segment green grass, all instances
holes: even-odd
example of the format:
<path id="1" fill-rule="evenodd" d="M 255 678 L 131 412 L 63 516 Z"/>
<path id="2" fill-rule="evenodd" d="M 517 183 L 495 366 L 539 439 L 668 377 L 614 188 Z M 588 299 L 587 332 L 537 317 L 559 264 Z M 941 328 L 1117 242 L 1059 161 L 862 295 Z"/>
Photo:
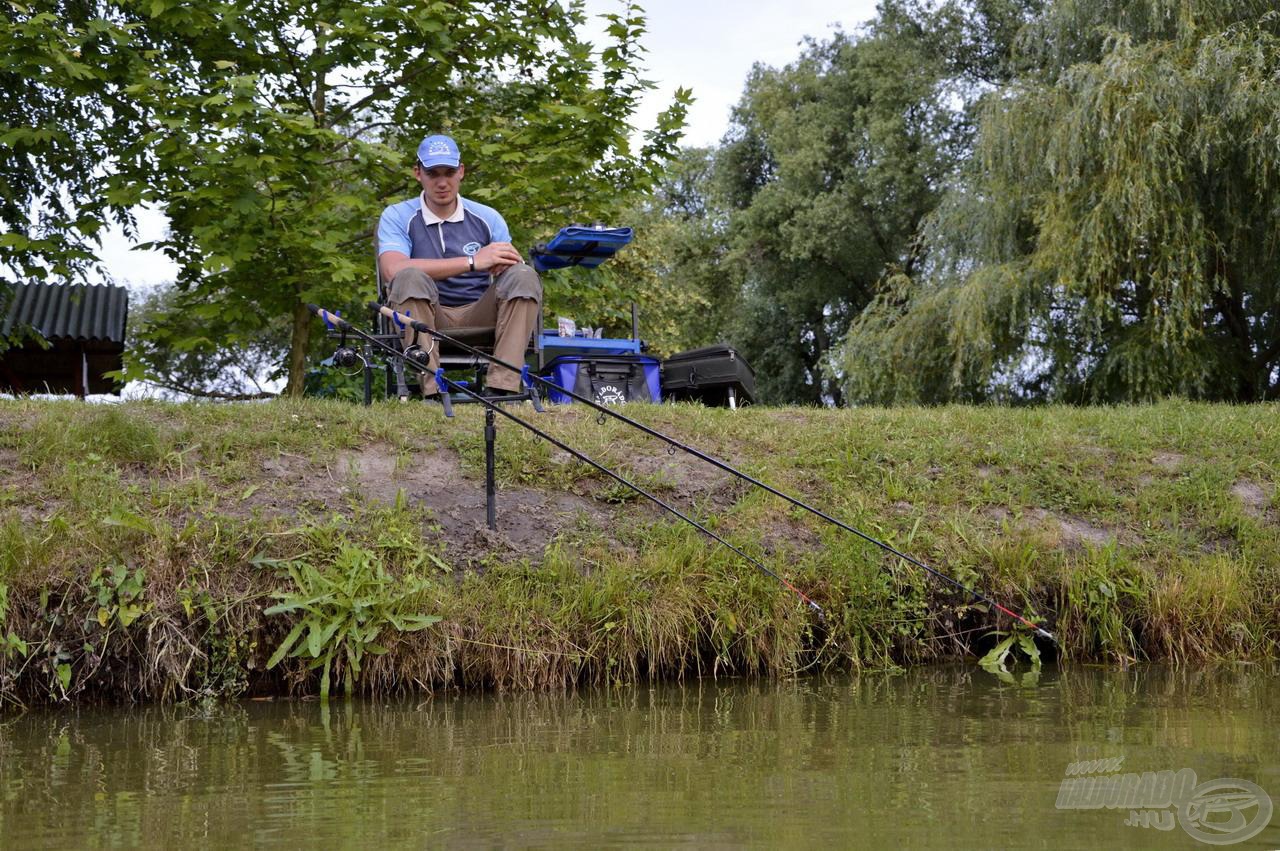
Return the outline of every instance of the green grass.
<path id="1" fill-rule="evenodd" d="M 483 411 L 464 406 L 453 421 L 415 406 L 386 403 L 368 408 L 322 401 L 216 406 L 143 403 L 111 406 L 20 400 L 0 403 L 0 587 L 9 603 L 0 626 L 0 699 L 26 702 L 68 699 L 160 699 L 317 689 L 320 674 L 307 657 L 265 664 L 297 623 L 290 613 L 266 614 L 290 580 L 263 564 L 302 558 L 321 573 L 336 562 L 371 565 L 426 589 L 412 604 L 443 621 L 412 633 L 389 627 L 360 640 L 388 651 L 366 657 L 350 687 L 377 693 L 453 686 L 515 688 L 727 673 L 781 675 L 803 670 L 900 665 L 981 652 L 1008 620 L 846 533 L 622 425 L 577 407 L 525 415 L 559 438 L 620 471 L 738 544 L 819 601 L 828 617 L 820 624 L 776 582 L 589 468 L 507 421 L 499 420 L 498 480 L 501 491 L 522 493 L 540 522 L 553 523 L 535 504 L 575 493 L 585 511 L 549 532 L 551 545 L 531 551 L 446 534 L 431 491 L 395 488 L 361 476 L 362 460 L 403 478 L 427 458 L 454 466 L 454 487 L 481 492 Z M 1125 408 L 749 409 L 736 412 L 688 406 L 631 406 L 626 412 L 908 552 L 1011 607 L 1043 619 L 1058 634 L 1064 657 L 1124 664 L 1134 660 L 1273 659 L 1280 655 L 1279 408 L 1168 403 Z M 341 651 L 325 656 L 336 683 L 348 680 Z M 137 600 L 122 590 L 125 576 L 142 578 Z"/>

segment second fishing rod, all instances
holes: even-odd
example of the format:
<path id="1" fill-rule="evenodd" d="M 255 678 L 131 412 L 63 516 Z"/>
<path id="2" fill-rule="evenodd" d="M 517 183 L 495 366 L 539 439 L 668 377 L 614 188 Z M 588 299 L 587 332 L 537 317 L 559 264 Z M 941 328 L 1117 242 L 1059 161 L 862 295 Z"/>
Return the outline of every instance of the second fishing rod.
<path id="1" fill-rule="evenodd" d="M 622 414 L 613 408 L 560 386 L 551 381 L 448 336 L 407 315 L 376 302 L 370 302 L 368 306 L 400 327 L 429 335 L 434 340 L 445 343 L 498 366 L 526 374 L 528 378 L 631 426 L 761 489 L 925 571 L 940 581 L 992 607 L 1034 631 L 1038 635 L 1056 643 L 1056 637 L 1046 629 L 980 591 L 965 585 L 947 574 L 848 524 L 700 450 Z"/>

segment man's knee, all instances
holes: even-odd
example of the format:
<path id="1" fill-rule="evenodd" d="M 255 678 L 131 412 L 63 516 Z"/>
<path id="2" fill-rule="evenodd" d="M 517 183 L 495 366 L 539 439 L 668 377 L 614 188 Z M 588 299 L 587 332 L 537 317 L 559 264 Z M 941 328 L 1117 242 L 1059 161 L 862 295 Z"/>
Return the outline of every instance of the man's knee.
<path id="1" fill-rule="evenodd" d="M 414 268 L 405 268 L 396 274 L 392 279 L 389 291 L 389 301 L 395 304 L 401 304 L 411 299 L 423 299 L 437 304 L 439 300 L 438 289 L 435 281 L 422 270 Z"/>
<path id="2" fill-rule="evenodd" d="M 536 271 L 530 265 L 521 263 L 510 267 L 499 276 L 496 282 L 498 299 L 503 301 L 520 298 L 532 299 L 540 304 L 542 300 L 542 287 L 540 279 Z"/>

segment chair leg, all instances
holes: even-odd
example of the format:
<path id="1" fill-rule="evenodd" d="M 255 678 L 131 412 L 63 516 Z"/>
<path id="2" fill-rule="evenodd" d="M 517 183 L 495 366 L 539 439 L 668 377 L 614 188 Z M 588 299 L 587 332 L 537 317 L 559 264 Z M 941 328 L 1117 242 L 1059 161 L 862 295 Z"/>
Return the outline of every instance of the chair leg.
<path id="1" fill-rule="evenodd" d="M 542 336 L 544 324 L 544 317 L 542 305 L 539 303 L 536 322 L 533 334 L 532 342 L 535 354 L 535 360 L 536 368 L 540 374 L 545 366 L 543 345 L 542 344 Z"/>
<path id="2" fill-rule="evenodd" d="M 372 402 L 373 370 L 373 355 L 371 343 L 366 342 L 363 348 L 363 390 L 364 406 L 371 406 Z"/>
<path id="3" fill-rule="evenodd" d="M 397 385 L 397 395 L 403 401 L 408 399 L 409 395 L 409 391 L 406 380 L 403 361 L 397 358 L 395 370 Z"/>

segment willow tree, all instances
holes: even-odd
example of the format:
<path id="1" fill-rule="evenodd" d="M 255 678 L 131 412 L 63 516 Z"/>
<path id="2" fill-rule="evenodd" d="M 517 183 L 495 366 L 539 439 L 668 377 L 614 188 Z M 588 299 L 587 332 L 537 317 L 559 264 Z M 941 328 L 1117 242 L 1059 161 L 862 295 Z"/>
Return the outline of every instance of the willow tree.
<path id="1" fill-rule="evenodd" d="M 1280 246 L 1280 12 L 1262 0 L 1061 0 L 1023 32 L 1019 78 L 986 98 L 975 156 L 931 223 L 926 243 L 932 248 L 929 268 L 889 280 L 847 336 L 841 361 L 846 389 L 853 398 L 876 401 L 979 399 L 1106 401 L 1148 400 L 1170 394 L 1243 401 L 1280 398 L 1280 296 L 1277 263 Z"/>
<path id="2" fill-rule="evenodd" d="M 871 300 L 887 268 L 913 276 L 925 258 L 917 236 L 923 219 L 938 205 L 943 187 L 972 141 L 967 102 L 989 77 L 1001 79 L 1008 54 L 1007 21 L 1021 21 L 1032 1 L 1012 0 L 938 3 L 886 0 L 875 19 L 860 31 L 809 44 L 798 60 L 782 69 L 755 67 L 733 116 L 733 125 L 717 157 L 719 195 L 727 207 L 729 253 L 720 264 L 732 274 L 739 297 L 727 329 L 755 367 L 762 397 L 768 401 L 841 402 L 841 386 L 825 368 L 850 322 Z"/>

